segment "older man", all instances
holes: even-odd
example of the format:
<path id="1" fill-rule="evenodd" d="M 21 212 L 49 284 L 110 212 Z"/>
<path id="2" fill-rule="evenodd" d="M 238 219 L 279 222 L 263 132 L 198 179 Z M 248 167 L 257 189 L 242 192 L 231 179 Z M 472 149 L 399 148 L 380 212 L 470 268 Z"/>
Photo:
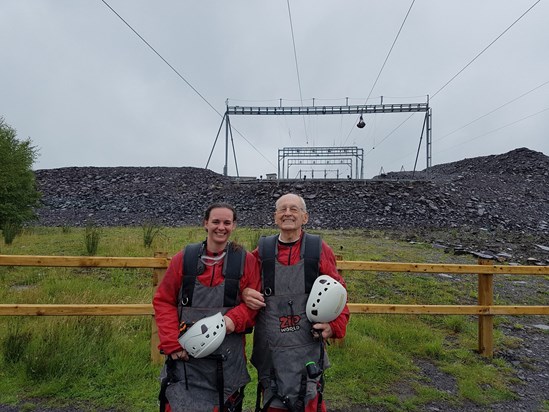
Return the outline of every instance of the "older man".
<path id="1" fill-rule="evenodd" d="M 261 292 L 251 289 L 244 289 L 243 300 L 251 310 L 261 309 L 256 320 L 253 351 L 251 361 L 258 371 L 258 396 L 256 410 L 273 412 L 286 411 L 303 411 L 308 412 L 327 411 L 322 399 L 323 375 L 307 373 L 306 363 L 321 364 L 320 369 L 328 368 L 329 363 L 324 347 L 324 338 L 344 338 L 349 317 L 349 311 L 346 305 L 341 315 L 331 322 L 311 324 L 306 315 L 306 303 L 314 281 L 320 275 L 329 275 L 344 285 L 344 281 L 337 271 L 335 257 L 332 250 L 319 236 L 306 233 L 302 230 L 309 218 L 304 199 L 298 195 L 291 193 L 282 196 L 276 201 L 274 217 L 280 232 L 276 235 L 261 238 L 257 249 L 253 253 L 261 262 L 262 285 Z"/>

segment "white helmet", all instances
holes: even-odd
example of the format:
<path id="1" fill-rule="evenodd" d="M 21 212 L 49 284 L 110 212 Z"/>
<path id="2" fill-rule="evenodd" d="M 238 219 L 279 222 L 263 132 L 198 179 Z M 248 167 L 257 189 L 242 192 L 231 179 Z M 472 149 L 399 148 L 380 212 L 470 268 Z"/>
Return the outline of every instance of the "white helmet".
<path id="1" fill-rule="evenodd" d="M 343 310 L 347 299 L 347 292 L 343 285 L 331 277 L 326 275 L 318 276 L 313 285 L 306 304 L 306 314 L 310 322 L 315 323 L 323 323 L 330 322 L 337 318 Z"/>
<path id="2" fill-rule="evenodd" d="M 217 314 L 204 318 L 198 321 L 187 330 L 178 340 L 180 344 L 187 352 L 191 356 L 195 358 L 202 358 L 207 356 L 214 352 L 222 343 L 226 334 L 226 330 L 224 318 L 219 311 Z"/>

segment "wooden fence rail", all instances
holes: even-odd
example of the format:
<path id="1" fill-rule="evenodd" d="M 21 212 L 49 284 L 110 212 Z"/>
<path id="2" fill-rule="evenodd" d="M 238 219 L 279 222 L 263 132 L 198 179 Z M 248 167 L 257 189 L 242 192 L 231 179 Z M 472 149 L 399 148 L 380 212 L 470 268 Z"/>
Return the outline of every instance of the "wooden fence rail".
<path id="1" fill-rule="evenodd" d="M 350 270 L 386 272 L 433 273 L 448 273 L 478 276 L 478 305 L 417 305 L 395 304 L 371 304 L 349 303 L 349 309 L 352 314 L 418 314 L 441 315 L 478 315 L 478 349 L 481 354 L 488 357 L 493 356 L 493 315 L 549 315 L 549 305 L 532 306 L 520 305 L 493 305 L 493 278 L 496 274 L 545 276 L 549 275 L 549 266 L 517 266 L 493 265 L 491 260 L 481 258 L 478 265 L 401 263 L 361 261 L 345 261 L 341 260 L 337 262 L 338 270 Z M 152 287 L 156 288 L 171 260 L 165 252 L 156 252 L 153 258 L 141 257 L 104 257 L 0 255 L 0 266 L 69 267 L 149 268 L 153 269 Z M 0 316 L 150 316 L 154 315 L 152 304 L 0 304 Z M 157 348 L 158 340 L 156 325 L 153 318 L 151 340 L 151 356 L 154 361 L 161 361 Z"/>

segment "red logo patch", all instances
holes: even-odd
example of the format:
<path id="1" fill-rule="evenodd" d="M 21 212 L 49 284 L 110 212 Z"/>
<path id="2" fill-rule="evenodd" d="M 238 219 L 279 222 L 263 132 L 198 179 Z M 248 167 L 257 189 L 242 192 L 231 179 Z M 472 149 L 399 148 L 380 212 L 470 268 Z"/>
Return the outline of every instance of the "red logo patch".
<path id="1" fill-rule="evenodd" d="M 288 315 L 290 316 L 285 316 L 279 317 L 280 325 L 280 331 L 283 333 L 288 332 L 292 332 L 296 331 L 300 329 L 300 327 L 299 323 L 301 319 L 301 317 L 297 315 L 292 315 L 294 316 Z"/>

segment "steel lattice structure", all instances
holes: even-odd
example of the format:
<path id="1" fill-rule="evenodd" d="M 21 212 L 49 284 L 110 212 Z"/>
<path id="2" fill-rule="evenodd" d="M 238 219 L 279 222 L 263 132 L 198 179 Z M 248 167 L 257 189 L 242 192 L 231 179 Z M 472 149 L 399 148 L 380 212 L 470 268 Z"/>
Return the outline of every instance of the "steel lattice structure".
<path id="1" fill-rule="evenodd" d="M 418 156 L 424 133 L 426 140 L 426 170 L 428 171 L 432 164 L 432 138 L 431 133 L 432 115 L 428 95 L 425 103 L 399 103 L 383 104 L 383 98 L 381 104 L 363 105 L 353 105 L 335 106 L 329 105 L 315 106 L 313 101 L 313 106 L 282 106 L 282 99 L 279 106 L 229 106 L 227 100 L 227 106 L 206 166 L 207 168 L 224 122 L 226 127 L 225 146 L 225 155 L 224 176 L 228 174 L 229 135 L 231 140 L 236 170 L 238 177 L 238 169 L 229 115 L 273 115 L 277 116 L 298 115 L 339 115 L 343 114 L 356 115 L 383 113 L 405 113 L 424 112 L 425 114 L 418 150 Z M 278 150 L 278 178 L 288 178 L 288 167 L 295 164 L 311 164 L 307 158 L 315 158 L 322 165 L 337 164 L 329 161 L 338 156 L 343 157 L 338 164 L 350 166 L 350 177 L 353 177 L 352 159 L 356 160 L 354 178 L 363 178 L 363 150 L 356 147 L 289 147 Z M 300 163 L 296 160 L 286 162 L 286 157 L 295 157 L 299 159 L 298 153 L 303 154 Z"/>

